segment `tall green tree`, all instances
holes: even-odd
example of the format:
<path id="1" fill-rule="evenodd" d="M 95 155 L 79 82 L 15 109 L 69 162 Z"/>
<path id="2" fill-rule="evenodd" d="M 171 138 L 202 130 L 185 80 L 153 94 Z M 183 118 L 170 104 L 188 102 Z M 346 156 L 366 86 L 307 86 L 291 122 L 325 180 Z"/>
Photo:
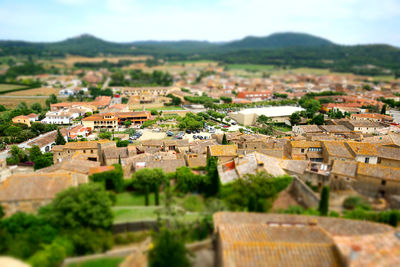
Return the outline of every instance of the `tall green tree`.
<path id="1" fill-rule="evenodd" d="M 221 184 L 218 172 L 218 158 L 216 157 L 208 157 L 207 160 L 206 169 L 208 180 L 206 184 L 206 194 L 209 196 L 215 196 L 219 194 L 221 188 Z"/>
<path id="2" fill-rule="evenodd" d="M 55 144 L 58 145 L 65 145 L 66 143 L 66 142 L 59 129 L 57 129 L 57 135 L 55 140 Z"/>
<path id="3" fill-rule="evenodd" d="M 381 110 L 381 114 L 385 115 L 386 113 L 387 108 L 387 104 L 384 104 Z"/>
<path id="4" fill-rule="evenodd" d="M 222 145 L 227 145 L 228 143 L 227 138 L 225 132 L 223 135 L 222 141 Z"/>
<path id="5" fill-rule="evenodd" d="M 145 205 L 148 206 L 149 204 L 149 196 L 150 190 L 158 191 L 161 184 L 166 183 L 166 178 L 165 174 L 162 169 L 158 168 L 151 169 L 145 168 L 137 171 L 133 174 L 132 179 L 133 186 L 138 189 L 142 191 L 145 195 Z M 155 196 L 156 198 L 159 196 Z M 155 202 L 157 202 L 156 199 Z"/>
<path id="6" fill-rule="evenodd" d="M 149 251 L 148 259 L 150 267 L 168 267 L 172 266 L 177 267 L 187 267 L 191 266 L 188 256 L 188 252 L 182 239 L 180 238 L 170 230 L 166 229 L 162 229 L 156 238 L 153 249 Z"/>
<path id="7" fill-rule="evenodd" d="M 320 201 L 318 210 L 322 216 L 327 216 L 329 211 L 329 188 L 328 186 L 324 186 L 322 189 L 320 197 Z"/>
<path id="8" fill-rule="evenodd" d="M 95 182 L 99 182 L 103 184 L 107 190 L 112 190 L 116 192 L 120 192 L 123 190 L 124 186 L 123 170 L 120 164 L 114 164 L 114 169 L 112 170 L 107 171 L 99 173 L 92 174 L 89 178 L 93 181 Z"/>

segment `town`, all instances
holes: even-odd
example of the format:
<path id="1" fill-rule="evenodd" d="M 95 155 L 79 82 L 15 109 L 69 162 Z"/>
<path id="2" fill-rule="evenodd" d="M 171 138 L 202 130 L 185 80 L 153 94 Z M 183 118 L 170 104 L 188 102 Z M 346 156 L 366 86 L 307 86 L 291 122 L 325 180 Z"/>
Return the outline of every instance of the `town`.
<path id="1" fill-rule="evenodd" d="M 288 265 L 294 260 L 304 265 L 310 261 L 317 266 L 374 264 L 392 266 L 399 261 L 399 238 L 396 229 L 400 216 L 400 79 L 386 81 L 352 74 L 300 72 L 296 70 L 249 70 L 250 66 L 223 66 L 214 62 L 174 63 L 150 67 L 133 61 L 126 68 L 93 68 L 89 63 L 79 62 L 63 70 L 64 74 L 10 75 L 36 63 L 6 67 L 1 71 L 6 78 L 5 83 L 35 84 L 8 89 L 0 98 L 2 111 L 0 128 L 1 142 L 0 201 L 4 225 L 19 224 L 27 231 L 39 231 L 42 235 L 29 241 L 23 232 L 0 232 L 3 238 L 10 241 L 0 246 L 0 251 L 21 259 L 25 259 L 35 266 L 52 266 L 63 261 L 66 265 L 85 260 L 81 256 L 105 251 L 124 266 L 141 266 L 147 262 L 146 256 L 152 228 L 168 226 L 178 230 L 188 245 L 182 248 L 192 251 L 191 263 L 197 266 L 229 266 L 232 261 L 238 266 L 271 264 L 275 266 Z M 272 253 L 280 254 L 271 245 L 290 251 L 292 244 L 297 244 L 303 253 L 310 253 L 314 256 L 271 257 Z M 264 250 L 259 256 L 248 259 L 245 255 L 259 249 Z M 47 260 L 48 255 L 60 250 L 60 258 Z M 65 250 L 70 242 L 76 248 L 74 253 Z M 28 247 L 25 251 L 16 250 L 15 243 Z M 311 243 L 320 244 L 313 249 L 306 246 Z M 25 96 L 36 94 L 37 98 L 30 99 Z M 127 246 L 141 241 L 141 246 Z M 37 242 L 45 244 L 43 251 Z M 67 242 L 63 236 L 72 235 Z M 91 206 L 84 209 L 79 204 Z"/>

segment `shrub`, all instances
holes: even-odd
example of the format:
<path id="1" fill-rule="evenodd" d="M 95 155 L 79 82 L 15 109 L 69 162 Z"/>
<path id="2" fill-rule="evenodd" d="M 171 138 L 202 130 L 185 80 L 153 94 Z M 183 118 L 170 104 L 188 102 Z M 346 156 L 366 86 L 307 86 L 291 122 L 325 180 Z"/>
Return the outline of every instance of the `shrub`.
<path id="1" fill-rule="evenodd" d="M 113 245 L 113 237 L 111 232 L 105 231 L 100 229 L 94 230 L 90 228 L 79 228 L 68 232 L 68 237 L 71 241 L 75 249 L 75 253 L 78 255 L 83 255 L 96 253 L 100 253 L 110 249 Z"/>
<path id="2" fill-rule="evenodd" d="M 354 210 L 355 208 L 359 208 L 367 210 L 370 210 L 371 208 L 367 201 L 357 196 L 350 196 L 345 199 L 343 203 L 343 208 L 347 209 L 348 210 Z"/>
<path id="3" fill-rule="evenodd" d="M 187 256 L 188 252 L 183 241 L 179 238 L 176 238 L 175 233 L 171 231 L 166 229 L 162 229 L 158 235 L 155 240 L 153 249 L 149 251 L 148 257 L 149 267 L 168 267 L 172 266 L 179 267 L 188 267 L 191 265 L 189 260 Z"/>

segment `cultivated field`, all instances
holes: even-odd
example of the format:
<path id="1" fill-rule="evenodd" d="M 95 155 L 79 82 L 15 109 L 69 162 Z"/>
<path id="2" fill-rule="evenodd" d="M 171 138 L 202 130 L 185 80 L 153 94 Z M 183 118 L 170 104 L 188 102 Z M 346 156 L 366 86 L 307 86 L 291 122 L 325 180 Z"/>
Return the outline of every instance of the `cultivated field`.
<path id="1" fill-rule="evenodd" d="M 0 92 L 3 91 L 11 90 L 16 89 L 26 88 L 26 86 L 19 85 L 5 84 L 0 84 Z"/>
<path id="2" fill-rule="evenodd" d="M 75 63 L 80 62 L 101 62 L 105 60 L 106 60 L 110 62 L 116 63 L 120 60 L 134 60 L 132 61 L 144 60 L 142 61 L 152 57 L 146 56 L 126 56 L 106 57 L 92 57 L 72 56 L 68 55 L 65 59 L 59 59 L 56 61 L 61 62 L 62 62 L 68 66 L 72 67 Z"/>
<path id="3" fill-rule="evenodd" d="M 39 102 L 42 106 L 45 106 L 45 102 L 47 98 L 31 98 L 23 97 L 11 98 L 7 98 L 0 96 L 0 105 L 2 105 L 6 107 L 7 108 L 15 108 L 19 103 L 24 102 L 29 106 L 33 103 Z"/>
<path id="4" fill-rule="evenodd" d="M 48 96 L 52 94 L 55 94 L 57 97 L 59 93 L 59 89 L 55 88 L 36 88 L 34 89 L 26 90 L 14 92 L 6 93 L 5 96 Z"/>

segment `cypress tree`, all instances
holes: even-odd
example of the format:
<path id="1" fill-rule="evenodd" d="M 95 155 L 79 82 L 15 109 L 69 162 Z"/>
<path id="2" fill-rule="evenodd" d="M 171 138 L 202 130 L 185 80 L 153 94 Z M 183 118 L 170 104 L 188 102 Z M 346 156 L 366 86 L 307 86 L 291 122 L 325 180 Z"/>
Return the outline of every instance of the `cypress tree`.
<path id="1" fill-rule="evenodd" d="M 147 185 L 146 184 L 144 189 L 145 193 L 145 206 L 149 206 L 149 186 Z"/>
<path id="2" fill-rule="evenodd" d="M 386 113 L 387 106 L 388 105 L 384 104 L 381 110 L 381 114 L 385 115 Z"/>
<path id="3" fill-rule="evenodd" d="M 399 219 L 399 213 L 396 211 L 391 211 L 390 216 L 389 214 L 389 219 L 388 224 L 394 227 L 397 227 Z"/>
<path id="4" fill-rule="evenodd" d="M 213 196 L 218 195 L 221 186 L 217 166 L 218 168 L 218 162 L 217 164 L 218 158 L 216 157 L 209 157 L 207 160 L 207 164 L 206 168 L 208 179 L 208 183 L 206 191 L 207 196 Z"/>
<path id="5" fill-rule="evenodd" d="M 65 145 L 66 142 L 59 129 L 57 129 L 57 135 L 55 140 L 55 144 L 58 145 Z"/>
<path id="6" fill-rule="evenodd" d="M 225 133 L 223 134 L 222 145 L 227 145 L 228 143 L 227 138 Z"/>
<path id="7" fill-rule="evenodd" d="M 159 186 L 157 183 L 154 187 L 154 192 L 155 196 L 154 194 L 155 201 L 155 205 L 158 206 L 159 204 Z"/>
<path id="8" fill-rule="evenodd" d="M 120 155 L 119 154 L 118 160 L 118 164 L 122 166 L 122 164 Z"/>
<path id="9" fill-rule="evenodd" d="M 321 215 L 323 216 L 327 216 L 329 209 L 329 188 L 328 186 L 324 186 L 322 189 L 320 197 L 319 209 L 318 209 Z"/>

